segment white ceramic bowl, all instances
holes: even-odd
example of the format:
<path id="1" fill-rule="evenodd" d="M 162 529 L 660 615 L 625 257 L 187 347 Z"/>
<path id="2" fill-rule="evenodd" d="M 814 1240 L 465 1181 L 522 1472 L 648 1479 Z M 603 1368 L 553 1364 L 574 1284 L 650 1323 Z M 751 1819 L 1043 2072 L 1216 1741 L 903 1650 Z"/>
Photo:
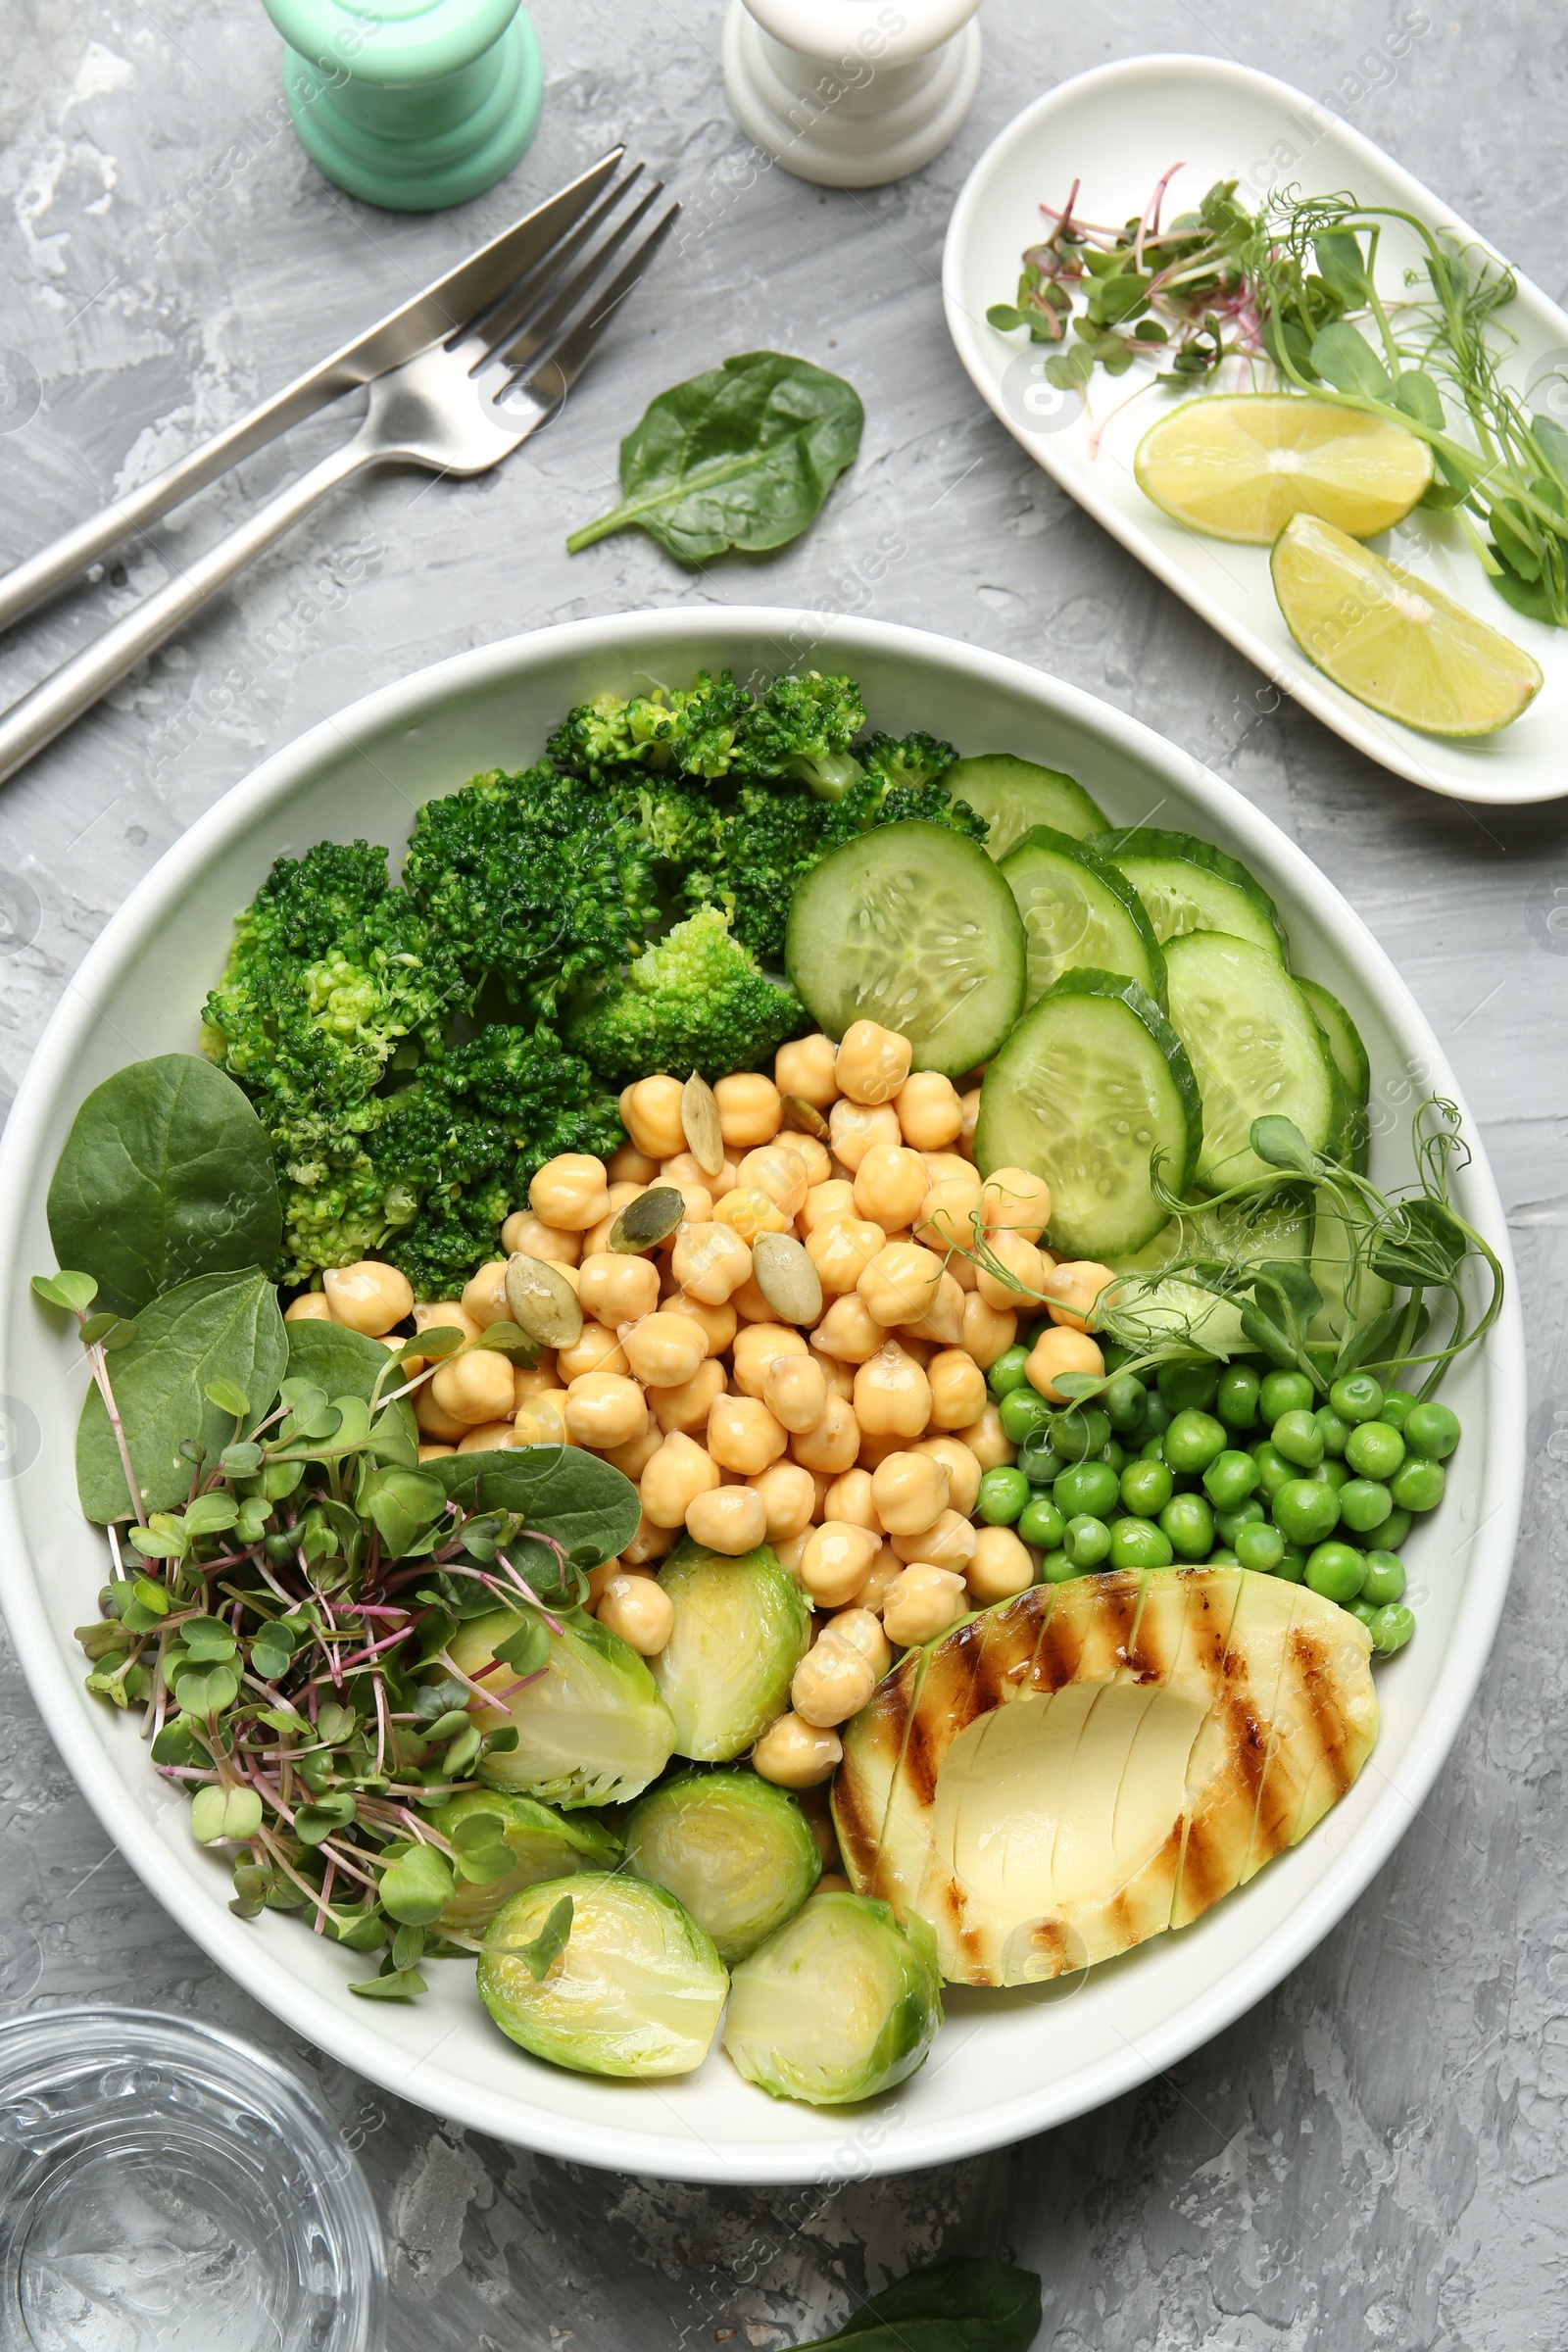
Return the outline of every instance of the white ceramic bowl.
<path id="1" fill-rule="evenodd" d="M 857 675 L 876 725 L 940 732 L 967 751 L 1008 750 L 1068 768 L 1122 821 L 1149 813 L 1211 836 L 1250 863 L 1283 907 L 1299 965 L 1345 999 L 1368 1042 L 1379 1107 L 1454 1086 L 1432 1033 L 1370 934 L 1302 854 L 1233 790 L 1147 729 L 1073 688 L 976 648 L 875 621 L 819 623 L 765 610 L 701 608 L 571 624 L 464 655 L 372 695 L 277 755 L 211 810 L 160 862 L 105 929 L 71 985 L 24 1079 L 0 1152 L 0 1402 L 19 1424 L 19 1443 L 0 1480 L 0 1598 L 34 1695 L 67 1762 L 112 1837 L 150 1888 L 208 1953 L 281 2019 L 386 2088 L 468 2127 L 566 2158 L 636 2173 L 727 2182 L 824 2180 L 923 2166 L 1003 2144 L 1072 2117 L 1141 2082 L 1230 2024 L 1310 1951 L 1365 1886 L 1411 1820 L 1452 1742 L 1489 1652 L 1509 1574 L 1520 1501 L 1525 1419 L 1521 1326 L 1516 1302 L 1446 1390 L 1466 1426 L 1440 1519 L 1408 1546 L 1420 1596 L 1417 1639 L 1379 1674 L 1385 1720 L 1374 1757 L 1354 1788 L 1308 1839 L 1199 1922 L 1071 1984 L 989 1994 L 957 1989 L 925 2069 L 884 2102 L 841 2112 L 774 2102 L 743 2082 L 716 2049 L 697 2076 L 660 2086 L 604 2082 L 536 2064 L 495 2033 L 463 1967 L 434 1966 L 430 1996 L 406 2009 L 361 2003 L 346 1988 L 361 1965 L 275 1913 L 247 1924 L 229 1915 L 227 1869 L 189 1838 L 185 1806 L 152 1772 L 134 1725 L 86 1696 L 73 1627 L 94 1616 L 105 1552 L 74 1505 L 73 1433 L 84 1380 L 79 1352 L 28 1296 L 27 1276 L 53 1265 L 43 1207 L 49 1176 L 74 1110 L 91 1086 L 135 1057 L 197 1047 L 199 1006 L 225 956 L 230 921 L 280 852 L 299 853 L 322 835 L 402 843 L 416 806 L 486 767 L 528 763 L 564 710 L 592 692 L 686 679 L 704 663 L 755 679 L 805 664 Z M 1480 1152 L 1457 1187 L 1460 1207 L 1509 1262 L 1503 1215 Z M 1407 1175 L 1404 1109 L 1374 1147 L 1385 1179 Z"/>

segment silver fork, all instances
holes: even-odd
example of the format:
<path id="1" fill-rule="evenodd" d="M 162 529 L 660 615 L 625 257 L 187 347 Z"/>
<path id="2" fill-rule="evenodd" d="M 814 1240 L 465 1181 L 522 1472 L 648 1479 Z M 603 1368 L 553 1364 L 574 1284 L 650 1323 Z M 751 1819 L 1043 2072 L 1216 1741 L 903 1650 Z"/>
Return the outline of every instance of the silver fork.
<path id="1" fill-rule="evenodd" d="M 526 270 L 475 321 L 371 382 L 368 414 L 354 437 L 298 477 L 0 716 L 0 783 L 11 776 L 197 612 L 219 589 L 343 483 L 376 466 L 407 465 L 471 478 L 494 467 L 557 415 L 621 303 L 646 270 L 680 209 L 673 202 L 608 278 L 606 272 L 662 192 L 657 182 L 568 276 L 563 274 L 639 176 L 635 167 L 560 245 Z"/>

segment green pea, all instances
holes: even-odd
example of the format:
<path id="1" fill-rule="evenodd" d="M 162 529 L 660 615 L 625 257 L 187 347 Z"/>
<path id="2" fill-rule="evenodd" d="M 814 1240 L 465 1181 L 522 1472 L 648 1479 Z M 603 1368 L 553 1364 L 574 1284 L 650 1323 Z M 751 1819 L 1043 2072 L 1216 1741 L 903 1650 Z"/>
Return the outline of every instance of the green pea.
<path id="1" fill-rule="evenodd" d="M 1102 1359 L 1107 1376 L 1117 1374 L 1137 1351 L 1125 1344 L 1106 1339 L 1101 1343 Z"/>
<path id="2" fill-rule="evenodd" d="M 1025 1505 L 1016 1522 L 1016 1530 L 1023 1543 L 1049 1551 L 1061 1546 L 1065 1526 L 1063 1515 L 1050 1496 L 1041 1493 L 1032 1493 L 1031 1498 Z"/>
<path id="3" fill-rule="evenodd" d="M 998 1401 L 1026 1385 L 1028 1348 L 1023 1344 L 1014 1344 L 995 1359 L 987 1374 L 987 1385 L 994 1398 Z"/>
<path id="4" fill-rule="evenodd" d="M 1049 1432 L 1037 1431 L 1020 1443 L 1015 1467 L 1020 1470 L 1032 1487 L 1049 1487 L 1068 1464 L 1052 1444 Z"/>
<path id="5" fill-rule="evenodd" d="M 1443 1498 L 1446 1476 L 1441 1463 L 1411 1455 L 1401 1466 L 1391 1481 L 1391 1491 L 1396 1503 L 1414 1512 L 1425 1512 L 1436 1508 Z"/>
<path id="6" fill-rule="evenodd" d="M 1257 1420 L 1260 1386 L 1258 1375 L 1248 1366 L 1230 1366 L 1221 1376 L 1218 1384 L 1214 1409 L 1217 1417 L 1232 1430 L 1249 1430 L 1255 1426 Z"/>
<path id="7" fill-rule="evenodd" d="M 1401 1550 L 1413 1524 L 1413 1515 L 1410 1510 L 1396 1504 L 1387 1521 L 1383 1523 L 1378 1531 L 1381 1548 L 1396 1552 Z"/>
<path id="8" fill-rule="evenodd" d="M 1339 1496 L 1333 1488 L 1316 1481 L 1298 1478 L 1281 1488 L 1273 1498 L 1273 1518 L 1288 1542 L 1298 1543 L 1309 1548 L 1331 1536 L 1340 1519 Z"/>
<path id="9" fill-rule="evenodd" d="M 1211 1552 L 1206 1564 L 1212 1566 L 1240 1565 L 1239 1556 L 1233 1548 L 1218 1544 Z"/>
<path id="10" fill-rule="evenodd" d="M 1120 1481 L 1120 1498 L 1124 1508 L 1138 1518 L 1154 1519 L 1172 1497 L 1174 1482 L 1168 1467 L 1160 1460 L 1140 1459 L 1123 1469 Z"/>
<path id="11" fill-rule="evenodd" d="M 1310 1380 L 1304 1373 L 1294 1371 L 1275 1371 L 1265 1375 L 1260 1384 L 1259 1408 L 1264 1425 L 1270 1426 L 1289 1411 L 1310 1411 L 1316 1401 L 1316 1393 Z"/>
<path id="12" fill-rule="evenodd" d="M 1386 1485 L 1364 1479 L 1349 1480 L 1339 1492 L 1342 1522 L 1352 1533 L 1366 1534 L 1382 1526 L 1393 1509 L 1392 1494 Z"/>
<path id="13" fill-rule="evenodd" d="M 1145 1419 L 1149 1393 L 1136 1374 L 1118 1373 L 1107 1385 L 1101 1401 L 1113 1429 L 1119 1431 L 1131 1431 L 1140 1427 Z"/>
<path id="14" fill-rule="evenodd" d="M 1067 1460 L 1083 1460 L 1098 1455 L 1110 1439 L 1111 1431 L 1108 1415 L 1097 1408 L 1073 1406 L 1056 1414 L 1053 1427 L 1053 1441 L 1057 1451 Z"/>
<path id="15" fill-rule="evenodd" d="M 1401 1600 L 1405 1590 L 1406 1576 L 1402 1562 L 1396 1553 L 1383 1547 L 1366 1551 L 1362 1595 L 1376 1608 Z"/>
<path id="16" fill-rule="evenodd" d="M 1003 1432 L 1013 1445 L 1021 1444 L 1031 1436 L 1046 1430 L 1054 1418 L 1053 1406 L 1030 1387 L 1022 1386 L 1010 1390 L 1002 1396 L 998 1409 Z"/>
<path id="17" fill-rule="evenodd" d="M 1109 1555 L 1111 1567 L 1123 1570 L 1155 1569 L 1170 1566 L 1173 1556 L 1173 1548 L 1168 1539 L 1158 1527 L 1144 1519 L 1128 1518 L 1117 1521 L 1111 1529 Z"/>
<path id="18" fill-rule="evenodd" d="M 1240 1530 L 1250 1525 L 1264 1522 L 1265 1514 L 1262 1504 L 1254 1497 L 1250 1497 L 1232 1510 L 1215 1510 L 1215 1533 L 1222 1543 L 1235 1546 Z"/>
<path id="19" fill-rule="evenodd" d="M 1325 1598 L 1344 1604 L 1359 1595 L 1365 1570 L 1363 1556 L 1349 1545 L 1338 1541 L 1323 1541 L 1312 1549 L 1306 1562 L 1305 1583 Z"/>
<path id="20" fill-rule="evenodd" d="M 1057 1584 L 1075 1579 L 1088 1571 L 1073 1562 L 1065 1548 L 1056 1548 L 1047 1552 L 1042 1559 L 1040 1570 L 1041 1581 L 1048 1584 Z"/>
<path id="21" fill-rule="evenodd" d="M 1284 1538 L 1276 1527 L 1260 1521 L 1240 1528 L 1231 1539 L 1239 1564 L 1255 1573 L 1273 1573 L 1279 1569 L 1286 1553 Z"/>
<path id="22" fill-rule="evenodd" d="M 980 1518 L 989 1525 L 1010 1525 L 1017 1520 L 1030 1497 L 1031 1490 L 1027 1478 L 1014 1467 L 998 1466 L 987 1469 L 980 1480 L 975 1506 Z"/>
<path id="23" fill-rule="evenodd" d="M 1206 1413 L 1194 1408 L 1183 1408 L 1164 1434 L 1164 1458 L 1173 1471 L 1200 1475 L 1226 1447 L 1228 1433 L 1220 1422 Z"/>
<path id="24" fill-rule="evenodd" d="M 1175 1414 L 1156 1389 L 1151 1388 L 1147 1393 L 1147 1401 L 1143 1429 L 1148 1436 L 1159 1435 L 1168 1428 Z"/>
<path id="25" fill-rule="evenodd" d="M 1178 1556 L 1190 1561 L 1207 1558 L 1214 1538 L 1214 1526 L 1212 1510 L 1206 1499 L 1199 1494 L 1177 1494 L 1159 1512 L 1158 1524 Z"/>
<path id="26" fill-rule="evenodd" d="M 1098 1520 L 1107 1519 L 1119 1498 L 1119 1484 L 1116 1473 L 1106 1464 L 1092 1461 L 1072 1464 L 1058 1476 L 1052 1491 L 1054 1502 L 1066 1520 L 1086 1515 Z"/>
<path id="27" fill-rule="evenodd" d="M 1337 1457 L 1344 1455 L 1351 1425 L 1329 1406 L 1320 1406 L 1314 1411 L 1313 1418 L 1322 1436 L 1326 1455 Z"/>
<path id="28" fill-rule="evenodd" d="M 1381 1384 L 1370 1374 L 1351 1373 L 1335 1382 L 1330 1390 L 1329 1402 L 1334 1412 L 1350 1425 L 1374 1420 L 1383 1417 L 1384 1394 Z"/>
<path id="29" fill-rule="evenodd" d="M 1324 1460 L 1326 1450 L 1323 1436 L 1312 1413 L 1304 1409 L 1294 1409 L 1279 1417 L 1271 1426 L 1270 1439 L 1277 1451 L 1299 1469 L 1312 1469 Z"/>
<path id="30" fill-rule="evenodd" d="M 1286 1542 L 1284 1555 L 1274 1574 L 1282 1581 L 1300 1585 L 1304 1580 L 1307 1552 L 1302 1546 Z"/>
<path id="31" fill-rule="evenodd" d="M 1202 1486 L 1212 1504 L 1220 1511 L 1233 1510 L 1249 1497 L 1259 1483 L 1259 1469 L 1251 1453 L 1228 1448 L 1216 1456 L 1202 1473 Z"/>
<path id="32" fill-rule="evenodd" d="M 1139 1456 L 1141 1460 L 1164 1463 L 1164 1444 L 1163 1435 L 1156 1434 L 1146 1441 L 1141 1447 Z"/>
<path id="33" fill-rule="evenodd" d="M 1175 1415 L 1190 1409 L 1205 1410 L 1213 1401 L 1218 1389 L 1219 1367 L 1211 1358 L 1206 1361 L 1161 1365 L 1157 1374 L 1158 1392 Z"/>
<path id="34" fill-rule="evenodd" d="M 1363 1597 L 1359 1595 L 1340 1605 L 1370 1630 L 1377 1613 L 1373 1605 Z"/>
<path id="35" fill-rule="evenodd" d="M 1391 1655 L 1402 1647 L 1410 1639 L 1415 1629 L 1415 1618 L 1409 1608 L 1396 1603 L 1378 1608 L 1368 1629 L 1375 1648 L 1380 1654 Z"/>
<path id="36" fill-rule="evenodd" d="M 1393 1390 L 1386 1395 L 1380 1418 L 1401 1431 L 1410 1412 L 1419 1400 L 1403 1390 Z"/>
<path id="37" fill-rule="evenodd" d="M 1353 1429 L 1345 1448 L 1345 1459 L 1358 1475 L 1388 1481 L 1405 1458 L 1407 1447 L 1405 1438 L 1390 1424 L 1380 1421 L 1362 1423 Z"/>
<path id="38" fill-rule="evenodd" d="M 1337 1493 L 1351 1481 L 1351 1472 L 1344 1461 L 1328 1457 L 1305 1474 L 1313 1481 L 1330 1486 Z"/>
<path id="39" fill-rule="evenodd" d="M 1410 1451 L 1431 1460 L 1444 1461 L 1452 1453 L 1459 1441 L 1461 1428 L 1457 1417 L 1448 1407 L 1431 1400 L 1417 1403 L 1406 1417 L 1403 1428 L 1405 1442 Z"/>
<path id="40" fill-rule="evenodd" d="M 1264 1440 L 1252 1447 L 1253 1458 L 1258 1467 L 1260 1492 L 1270 1501 L 1281 1488 L 1298 1476 L 1297 1468 L 1280 1453 L 1270 1441 Z"/>
<path id="41" fill-rule="evenodd" d="M 1119 1474 L 1128 1460 L 1126 1448 L 1113 1437 L 1100 1449 L 1094 1458 L 1108 1465 Z"/>
<path id="42" fill-rule="evenodd" d="M 1109 1527 L 1100 1517 L 1090 1514 L 1077 1514 L 1068 1520 L 1065 1530 L 1063 1548 L 1076 1567 L 1085 1569 L 1099 1566 L 1108 1555 L 1111 1539 Z"/>

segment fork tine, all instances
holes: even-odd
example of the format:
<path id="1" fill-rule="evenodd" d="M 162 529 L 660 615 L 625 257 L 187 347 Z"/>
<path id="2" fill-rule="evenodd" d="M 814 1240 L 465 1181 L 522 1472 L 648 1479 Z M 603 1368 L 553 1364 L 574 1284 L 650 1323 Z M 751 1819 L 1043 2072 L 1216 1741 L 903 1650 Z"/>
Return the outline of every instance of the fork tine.
<path id="1" fill-rule="evenodd" d="M 481 365 L 553 290 L 566 269 L 641 176 L 644 167 L 638 161 L 564 236 L 537 258 L 530 258 L 527 268 L 485 313 L 477 315 L 462 337 L 454 339 L 453 348 L 474 368 Z"/>
<path id="2" fill-rule="evenodd" d="M 622 301 L 644 273 L 682 208 L 675 201 L 594 301 L 590 310 L 535 367 L 525 387 L 537 399 L 555 406 L 564 399 L 589 360 L 599 340 Z"/>
<path id="3" fill-rule="evenodd" d="M 621 249 L 662 194 L 662 182 L 656 181 L 614 230 L 591 253 L 574 275 L 560 287 L 547 306 L 500 355 L 503 366 L 516 372 L 529 368 L 550 347 L 616 253 Z"/>

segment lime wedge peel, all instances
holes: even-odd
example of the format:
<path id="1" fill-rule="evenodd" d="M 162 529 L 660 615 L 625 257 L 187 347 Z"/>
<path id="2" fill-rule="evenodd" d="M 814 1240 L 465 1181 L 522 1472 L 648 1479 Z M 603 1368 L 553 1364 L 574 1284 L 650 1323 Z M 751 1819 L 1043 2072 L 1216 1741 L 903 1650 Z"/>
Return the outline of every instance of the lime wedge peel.
<path id="1" fill-rule="evenodd" d="M 1376 556 L 1347 533 L 1313 517 L 1298 515 L 1280 532 L 1270 557 L 1271 575 L 1284 618 L 1301 652 L 1334 682 L 1370 709 L 1419 731 L 1452 739 L 1491 734 L 1516 720 L 1541 689 L 1544 674 L 1530 655 L 1414 574 Z"/>
<path id="2" fill-rule="evenodd" d="M 1243 544 L 1269 545 L 1297 514 L 1312 514 L 1358 539 L 1373 536 L 1403 519 L 1433 480 L 1433 462 L 1428 445 L 1396 424 L 1302 395 L 1212 394 L 1182 404 L 1147 431 L 1134 458 L 1135 478 L 1148 497 L 1172 518 L 1205 535 Z"/>

